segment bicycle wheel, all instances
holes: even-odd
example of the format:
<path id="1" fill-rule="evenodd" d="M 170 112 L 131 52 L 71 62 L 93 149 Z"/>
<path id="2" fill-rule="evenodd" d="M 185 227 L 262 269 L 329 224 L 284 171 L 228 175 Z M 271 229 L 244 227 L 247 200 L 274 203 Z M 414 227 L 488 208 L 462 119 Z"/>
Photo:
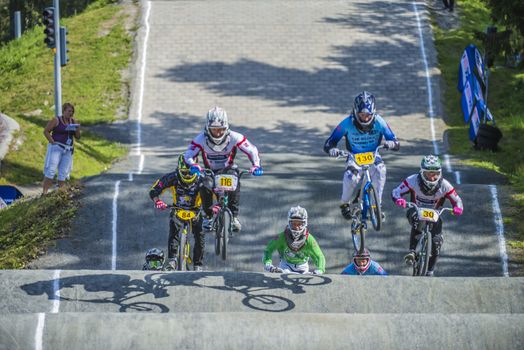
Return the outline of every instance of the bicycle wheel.
<path id="1" fill-rule="evenodd" d="M 221 241 L 221 254 L 222 260 L 226 260 L 227 256 L 227 246 L 229 237 L 232 229 L 231 216 L 231 212 L 228 210 L 223 210 L 222 214 L 222 220 Z"/>
<path id="2" fill-rule="evenodd" d="M 217 256 L 220 255 L 221 249 L 220 250 L 221 240 L 222 224 L 221 215 L 220 215 L 216 217 L 215 234 L 215 253 Z"/>
<path id="3" fill-rule="evenodd" d="M 363 253 L 364 247 L 365 233 L 365 229 L 364 225 L 361 224 L 357 226 L 357 228 L 351 231 L 352 235 L 352 240 L 355 252 Z"/>
<path id="4" fill-rule="evenodd" d="M 187 269 L 187 251 L 186 253 L 187 245 L 187 227 L 184 227 L 180 233 L 180 240 L 178 249 L 177 268 L 180 271 L 186 271 Z"/>
<path id="5" fill-rule="evenodd" d="M 373 228 L 377 231 L 381 231 L 382 221 L 382 216 L 380 203 L 376 192 L 372 184 L 371 184 L 367 190 L 368 197 L 369 203 L 369 209 L 370 217 Z"/>
<path id="6" fill-rule="evenodd" d="M 429 260 L 431 256 L 432 244 L 432 237 L 430 232 L 429 231 L 429 226 L 426 226 L 425 239 L 426 237 L 425 248 L 425 252 L 423 262 L 422 260 L 423 265 L 421 269 L 421 276 L 425 276 L 427 272 L 429 264 Z"/>

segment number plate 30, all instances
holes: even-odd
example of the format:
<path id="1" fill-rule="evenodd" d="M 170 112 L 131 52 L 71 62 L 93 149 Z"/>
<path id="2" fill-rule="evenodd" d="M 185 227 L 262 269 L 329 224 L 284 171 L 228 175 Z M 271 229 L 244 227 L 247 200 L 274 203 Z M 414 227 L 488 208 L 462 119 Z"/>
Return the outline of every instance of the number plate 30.
<path id="1" fill-rule="evenodd" d="M 437 211 L 430 209 L 424 208 L 420 208 L 422 209 L 418 209 L 418 216 L 419 220 L 433 222 L 437 222 L 439 218 L 439 215 Z"/>

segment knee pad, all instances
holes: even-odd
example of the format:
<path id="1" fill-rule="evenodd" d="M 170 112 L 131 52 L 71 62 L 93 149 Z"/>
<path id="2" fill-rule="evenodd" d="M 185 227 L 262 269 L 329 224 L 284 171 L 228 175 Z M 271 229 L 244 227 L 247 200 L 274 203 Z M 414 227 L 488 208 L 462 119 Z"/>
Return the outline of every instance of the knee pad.
<path id="1" fill-rule="evenodd" d="M 438 256 L 443 243 L 443 239 L 442 235 L 438 234 L 440 235 L 435 235 L 432 240 L 433 241 L 434 251 L 435 255 Z"/>

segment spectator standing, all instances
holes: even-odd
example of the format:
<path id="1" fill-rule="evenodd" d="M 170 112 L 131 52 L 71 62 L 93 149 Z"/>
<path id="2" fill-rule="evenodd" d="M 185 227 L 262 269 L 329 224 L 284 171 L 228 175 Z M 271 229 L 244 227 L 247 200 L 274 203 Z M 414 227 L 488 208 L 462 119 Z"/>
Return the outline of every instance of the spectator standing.
<path id="1" fill-rule="evenodd" d="M 58 116 L 49 121 L 44 129 L 44 135 L 48 141 L 47 150 L 44 167 L 43 194 L 47 193 L 52 184 L 56 174 L 58 172 L 57 178 L 59 187 L 64 186 L 66 179 L 69 179 L 72 168 L 74 148 L 74 139 L 80 139 L 80 124 L 77 124 L 73 116 L 75 112 L 74 106 L 70 103 L 64 103 L 62 107 L 62 116 Z"/>

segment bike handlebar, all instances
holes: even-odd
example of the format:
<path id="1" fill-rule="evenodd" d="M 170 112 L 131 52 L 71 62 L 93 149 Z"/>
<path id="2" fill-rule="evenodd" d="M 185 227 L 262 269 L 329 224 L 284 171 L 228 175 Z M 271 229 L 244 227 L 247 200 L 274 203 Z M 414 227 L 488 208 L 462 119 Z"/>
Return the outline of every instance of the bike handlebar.
<path id="1" fill-rule="evenodd" d="M 203 169 L 202 173 L 208 175 L 215 176 L 216 174 L 212 169 L 206 168 L 204 169 Z M 243 175 L 249 173 L 251 173 L 251 171 L 246 169 L 239 171 L 238 176 L 239 180 L 242 176 Z"/>
<path id="2" fill-rule="evenodd" d="M 427 208 L 429 209 L 436 210 L 437 212 L 440 217 L 443 212 L 448 211 L 453 212 L 453 209 L 448 207 L 444 207 L 440 209 Z M 416 203 L 411 202 L 407 202 L 406 204 L 407 208 L 414 208 L 418 210 L 420 207 L 416 205 Z"/>
<path id="3" fill-rule="evenodd" d="M 342 150 L 340 150 L 339 155 L 335 158 L 337 159 L 342 158 L 346 158 L 355 154 L 353 153 Z M 380 149 L 385 149 L 384 145 L 380 145 L 375 149 L 374 154 L 375 158 Z"/>

